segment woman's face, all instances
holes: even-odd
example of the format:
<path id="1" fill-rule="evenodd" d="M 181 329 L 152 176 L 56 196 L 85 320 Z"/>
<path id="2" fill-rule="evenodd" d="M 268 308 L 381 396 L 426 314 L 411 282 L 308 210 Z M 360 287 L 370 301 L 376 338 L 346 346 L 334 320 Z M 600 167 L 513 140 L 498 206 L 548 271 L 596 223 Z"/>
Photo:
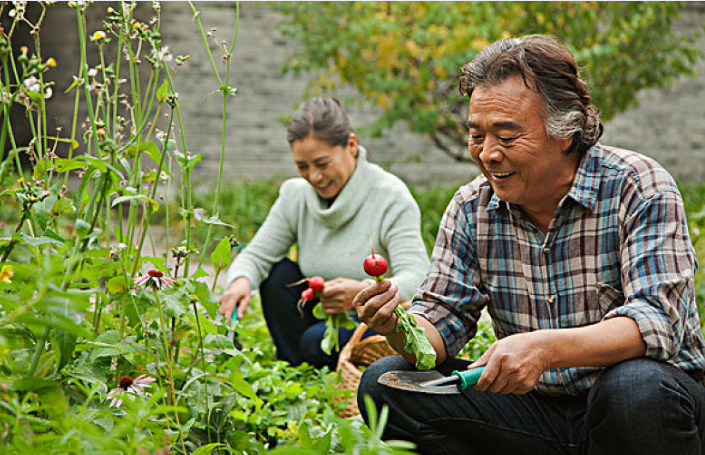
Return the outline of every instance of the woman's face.
<path id="1" fill-rule="evenodd" d="M 310 183 L 321 198 L 325 199 L 334 200 L 346 184 L 356 169 L 358 149 L 356 135 L 351 133 L 346 146 L 333 146 L 312 136 L 293 142 L 291 146 L 292 153 L 300 176 Z"/>

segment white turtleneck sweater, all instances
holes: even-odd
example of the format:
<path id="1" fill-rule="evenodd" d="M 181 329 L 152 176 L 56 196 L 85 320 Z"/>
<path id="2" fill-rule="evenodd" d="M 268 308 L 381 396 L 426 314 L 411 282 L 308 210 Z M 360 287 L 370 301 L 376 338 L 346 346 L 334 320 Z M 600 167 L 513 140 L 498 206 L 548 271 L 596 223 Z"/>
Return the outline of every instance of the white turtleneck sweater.
<path id="1" fill-rule="evenodd" d="M 261 283 L 268 275 L 273 265 L 283 259 L 294 244 L 298 244 L 298 263 L 305 277 L 320 275 L 326 280 L 342 277 L 359 280 L 369 279 L 362 267 L 364 258 L 371 253 L 368 232 L 372 235 L 376 253 L 383 255 L 390 265 L 385 277 L 396 285 L 401 299 L 408 300 L 422 281 L 429 267 L 429 259 L 422 240 L 420 228 L 420 211 L 408 188 L 400 179 L 367 160 L 365 148 L 359 147 L 356 169 L 350 179 L 329 208 L 327 201 L 320 198 L 310 184 L 302 178 L 295 178 L 285 181 L 280 188 L 280 193 L 267 218 L 250 243 L 234 260 L 227 272 L 228 284 L 239 277 L 247 277 L 253 289 L 258 289 Z"/>

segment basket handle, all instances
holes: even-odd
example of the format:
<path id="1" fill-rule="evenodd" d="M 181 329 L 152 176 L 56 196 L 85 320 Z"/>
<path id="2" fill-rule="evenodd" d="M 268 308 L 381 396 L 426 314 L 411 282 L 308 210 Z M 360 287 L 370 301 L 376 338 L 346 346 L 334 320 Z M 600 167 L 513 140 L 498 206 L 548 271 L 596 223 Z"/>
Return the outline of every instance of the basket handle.
<path id="1" fill-rule="evenodd" d="M 368 327 L 364 322 L 361 322 L 355 329 L 350 339 L 346 345 L 353 346 L 357 345 L 360 341 L 363 335 Z"/>

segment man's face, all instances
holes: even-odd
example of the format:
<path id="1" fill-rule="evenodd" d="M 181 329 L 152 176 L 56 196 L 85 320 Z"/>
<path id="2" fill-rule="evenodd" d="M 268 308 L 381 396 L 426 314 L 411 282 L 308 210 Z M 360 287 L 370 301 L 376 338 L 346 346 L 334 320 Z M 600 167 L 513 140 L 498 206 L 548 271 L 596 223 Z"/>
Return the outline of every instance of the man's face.
<path id="1" fill-rule="evenodd" d="M 548 136 L 541 112 L 543 102 L 539 94 L 528 88 L 521 77 L 515 77 L 495 86 L 478 86 L 473 91 L 469 107 L 469 139 L 468 144 L 469 152 L 491 184 L 496 194 L 503 200 L 520 206 L 529 215 L 552 216 L 558 203 L 569 190 L 573 180 L 579 159 L 578 153 L 565 154 L 572 138 L 557 140 Z"/>

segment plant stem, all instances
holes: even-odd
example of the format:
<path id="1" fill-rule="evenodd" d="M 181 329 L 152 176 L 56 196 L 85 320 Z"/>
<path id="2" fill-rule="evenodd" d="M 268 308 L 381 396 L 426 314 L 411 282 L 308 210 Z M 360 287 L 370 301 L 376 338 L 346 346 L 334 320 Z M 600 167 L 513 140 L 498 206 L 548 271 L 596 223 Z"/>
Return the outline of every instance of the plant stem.
<path id="1" fill-rule="evenodd" d="M 13 248 L 16 243 L 14 236 L 13 236 L 8 244 L 4 253 L 2 259 L 0 259 L 0 263 L 4 263 L 7 259 Z M 23 211 L 21 218 L 15 230 L 15 234 L 19 232 L 23 224 L 26 219 L 26 211 Z"/>
<path id="2" fill-rule="evenodd" d="M 35 348 L 29 373 L 30 373 L 30 376 L 34 376 L 42 353 L 44 351 L 44 347 L 49 336 L 50 328 L 46 327 Z"/>
<path id="3" fill-rule="evenodd" d="M 176 406 L 175 383 L 174 384 L 173 368 L 171 360 L 171 355 L 169 345 L 167 338 L 167 329 L 163 314 L 162 308 L 157 289 L 153 287 L 153 291 L 156 302 L 160 320 L 160 325 L 164 343 L 165 360 L 166 360 L 169 377 L 169 387 L 171 395 L 171 401 L 174 407 Z M 185 446 L 183 434 L 179 419 L 178 411 L 174 408 L 174 414 L 179 434 L 180 440 L 184 454 L 187 453 Z"/>

